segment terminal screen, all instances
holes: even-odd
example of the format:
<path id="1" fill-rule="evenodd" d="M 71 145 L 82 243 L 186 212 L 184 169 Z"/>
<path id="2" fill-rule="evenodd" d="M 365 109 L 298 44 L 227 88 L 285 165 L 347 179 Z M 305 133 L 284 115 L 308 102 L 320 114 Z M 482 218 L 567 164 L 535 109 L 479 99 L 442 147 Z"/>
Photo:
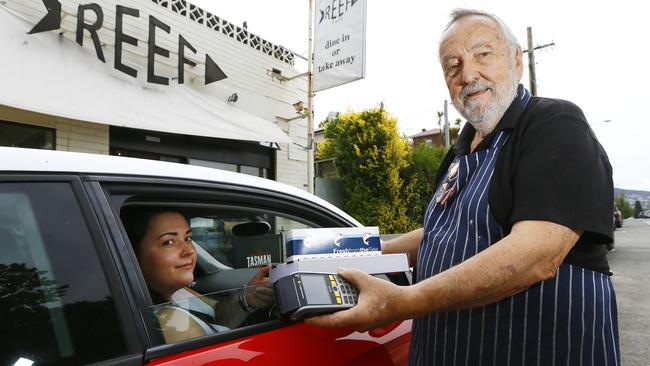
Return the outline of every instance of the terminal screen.
<path id="1" fill-rule="evenodd" d="M 330 295 L 330 291 L 328 287 L 327 280 L 326 282 L 327 277 L 323 275 L 316 275 L 302 274 L 301 278 L 306 299 L 309 304 L 332 304 L 332 300 Z"/>

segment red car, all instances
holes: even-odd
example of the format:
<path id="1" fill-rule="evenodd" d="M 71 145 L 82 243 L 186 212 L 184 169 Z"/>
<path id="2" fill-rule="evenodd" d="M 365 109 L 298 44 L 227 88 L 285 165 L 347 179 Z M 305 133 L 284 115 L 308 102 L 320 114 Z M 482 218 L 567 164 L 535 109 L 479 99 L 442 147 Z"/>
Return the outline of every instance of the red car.
<path id="1" fill-rule="evenodd" d="M 239 327 L 167 344 L 161 335 L 161 324 L 152 313 L 153 303 L 120 214 L 125 207 L 174 206 L 184 211 L 189 218 L 197 254 L 194 289 L 202 293 L 212 293 L 241 288 L 257 269 L 247 267 L 247 256 L 264 252 L 274 261 L 283 261 L 282 233 L 290 228 L 360 226 L 357 221 L 332 205 L 299 189 L 265 179 L 201 167 L 118 157 L 0 147 L 0 259 L 0 364 L 5 365 L 236 365 L 243 364 L 278 365 L 404 365 L 407 361 L 411 322 L 407 321 L 362 333 L 343 329 L 325 329 L 281 319 L 273 307 L 252 315 Z M 268 223 L 269 230 L 242 239 L 234 228 L 240 224 L 261 221 Z M 410 284 L 407 273 L 385 278 L 402 285 Z M 246 248 L 251 243 L 258 243 L 256 248 Z"/>

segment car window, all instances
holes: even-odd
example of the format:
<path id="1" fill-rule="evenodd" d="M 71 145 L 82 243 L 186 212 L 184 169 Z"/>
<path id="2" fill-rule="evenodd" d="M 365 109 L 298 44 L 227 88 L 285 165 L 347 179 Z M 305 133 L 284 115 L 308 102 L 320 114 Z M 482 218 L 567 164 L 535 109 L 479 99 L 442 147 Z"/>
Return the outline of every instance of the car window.
<path id="1" fill-rule="evenodd" d="M 0 330 L 0 365 L 22 364 L 51 365 L 85 364 L 124 355 L 126 348 L 109 288 L 82 213 L 70 183 L 0 183 Z"/>
<path id="2" fill-rule="evenodd" d="M 189 204 L 153 206 L 149 203 L 144 204 L 130 203 L 121 210 L 121 217 L 153 300 L 149 313 L 158 331 L 167 344 L 202 336 L 210 335 L 269 321 L 279 319 L 272 285 L 268 280 L 268 264 L 281 262 L 285 259 L 284 235 L 290 229 L 311 227 L 315 225 L 273 212 L 246 207 L 196 205 Z M 159 233 L 184 232 L 187 228 L 176 229 L 178 224 L 167 227 L 169 220 L 175 221 L 180 214 L 191 230 L 192 243 L 196 252 L 196 263 L 192 284 L 180 285 L 164 273 L 190 262 L 189 248 L 178 250 L 169 263 L 158 252 L 172 253 L 173 249 L 155 249 L 152 253 L 144 247 L 163 248 L 164 243 L 157 244 L 153 238 L 160 237 L 158 232 L 150 234 L 141 231 L 142 227 L 160 227 L 150 221 L 165 222 Z M 160 293 L 165 286 L 175 286 L 171 298 Z M 182 245 L 169 242 L 169 246 Z"/>

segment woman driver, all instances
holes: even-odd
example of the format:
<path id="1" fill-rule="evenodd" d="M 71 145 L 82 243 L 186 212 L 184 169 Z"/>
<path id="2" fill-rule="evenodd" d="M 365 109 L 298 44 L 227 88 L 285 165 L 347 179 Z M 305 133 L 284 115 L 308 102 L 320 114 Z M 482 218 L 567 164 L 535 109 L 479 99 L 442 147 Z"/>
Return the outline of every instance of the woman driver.
<path id="1" fill-rule="evenodd" d="M 194 280 L 193 272 L 196 264 L 196 251 L 192 242 L 191 230 L 184 216 L 177 211 L 162 209 L 143 213 L 139 212 L 133 214 L 125 223 L 143 274 L 155 304 L 166 303 L 157 306 L 154 312 L 158 319 L 166 342 L 172 342 L 221 331 L 238 326 L 256 309 L 269 307 L 273 302 L 273 293 L 268 276 L 269 266 L 264 267 L 248 282 L 248 287 L 237 293 L 215 300 L 201 295 L 188 287 Z"/>

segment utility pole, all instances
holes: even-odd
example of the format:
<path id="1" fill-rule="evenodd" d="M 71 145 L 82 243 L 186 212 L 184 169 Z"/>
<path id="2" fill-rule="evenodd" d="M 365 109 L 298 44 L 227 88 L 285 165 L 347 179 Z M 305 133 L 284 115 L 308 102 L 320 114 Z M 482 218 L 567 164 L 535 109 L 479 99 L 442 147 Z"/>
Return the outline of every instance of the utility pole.
<path id="1" fill-rule="evenodd" d="M 530 91 L 533 96 L 537 96 L 537 90 L 536 77 L 535 66 L 534 51 L 555 45 L 553 42 L 542 46 L 533 47 L 532 27 L 527 27 L 527 43 L 528 49 L 523 51 L 523 53 L 528 53 L 529 67 L 529 71 Z"/>
<path id="2" fill-rule="evenodd" d="M 535 70 L 534 51 L 530 51 L 533 47 L 532 27 L 527 27 L 527 37 L 528 49 L 529 71 L 530 91 L 533 96 L 537 95 L 536 81 Z"/>
<path id="3" fill-rule="evenodd" d="M 448 110 L 448 101 L 444 99 L 444 121 L 445 119 L 444 127 L 445 147 L 449 149 L 450 143 L 449 129 Z"/>
<path id="4" fill-rule="evenodd" d="M 314 150 L 313 133 L 314 129 L 313 98 L 313 36 L 313 14 L 314 0 L 308 0 L 309 4 L 309 14 L 308 19 L 309 23 L 308 28 L 308 63 L 307 72 L 308 76 L 307 105 L 307 133 L 308 173 L 308 192 L 314 194 Z"/>

